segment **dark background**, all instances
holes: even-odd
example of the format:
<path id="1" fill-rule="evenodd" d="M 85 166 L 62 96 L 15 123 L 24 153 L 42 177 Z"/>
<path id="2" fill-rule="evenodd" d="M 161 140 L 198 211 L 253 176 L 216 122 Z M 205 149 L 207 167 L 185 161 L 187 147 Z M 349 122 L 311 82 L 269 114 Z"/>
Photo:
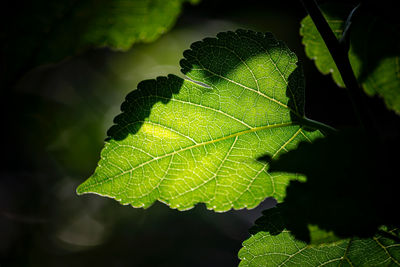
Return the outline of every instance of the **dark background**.
<path id="1" fill-rule="evenodd" d="M 1 112 L 2 116 L 0 178 L 0 266 L 156 266 L 236 266 L 239 262 L 237 255 L 243 241 L 249 237 L 248 230 L 264 208 L 274 206 L 274 200 L 268 199 L 254 210 L 231 211 L 221 214 L 209 211 L 201 203 L 190 211 L 178 212 L 158 202 L 146 210 L 122 206 L 113 200 L 93 195 L 76 196 L 75 190 L 95 169 L 107 130 L 112 124 L 113 117 L 119 113 L 119 107 L 127 93 L 136 88 L 137 82 L 170 73 L 180 75 L 179 61 L 183 52 L 194 41 L 214 36 L 217 32 L 242 28 L 265 32 L 270 30 L 279 39 L 284 41 L 297 54 L 305 72 L 306 82 L 306 114 L 310 118 L 341 129 L 355 125 L 354 115 L 345 90 L 337 87 L 329 76 L 321 75 L 304 53 L 299 32 L 300 21 L 306 14 L 299 1 L 220 1 L 204 0 L 196 6 L 187 4 L 173 29 L 152 44 L 135 44 L 128 52 L 117 52 L 106 49 L 94 49 L 66 59 L 56 64 L 50 64 L 33 69 L 12 85 L 3 83 L 1 90 Z M 396 120 L 393 112 L 387 112 L 382 101 L 377 98 L 368 100 L 376 120 L 387 120 L 389 124 Z M 10 7 L 4 6 L 2 10 L 2 23 L 6 25 L 7 19 L 13 16 L 25 2 L 17 1 Z"/>

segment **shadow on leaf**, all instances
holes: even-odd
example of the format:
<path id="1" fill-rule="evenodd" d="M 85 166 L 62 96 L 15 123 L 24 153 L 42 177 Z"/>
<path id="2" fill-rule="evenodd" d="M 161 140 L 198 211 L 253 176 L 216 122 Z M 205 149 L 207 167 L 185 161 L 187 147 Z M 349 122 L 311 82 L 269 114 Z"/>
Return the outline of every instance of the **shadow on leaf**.
<path id="1" fill-rule="evenodd" d="M 300 173 L 307 176 L 307 182 L 292 181 L 288 187 L 284 203 L 280 205 L 281 214 L 285 219 L 287 228 L 296 238 L 310 243 L 309 225 L 316 225 L 320 229 L 330 232 L 341 238 L 354 236 L 361 237 L 368 237 L 374 234 L 380 225 L 399 225 L 396 212 L 399 202 L 397 191 L 399 183 L 395 170 L 397 162 L 391 151 L 398 151 L 399 145 L 398 140 L 391 140 L 384 143 L 376 143 L 369 138 L 356 131 L 344 131 L 316 141 L 312 144 L 308 143 L 301 143 L 297 150 L 288 152 L 273 162 L 264 156 L 261 160 L 270 162 L 271 172 L 278 171 L 284 171 Z M 274 233 L 278 231 L 283 229 L 274 229 Z"/>
<path id="2" fill-rule="evenodd" d="M 376 4 L 371 2 L 361 7 L 360 15 L 355 18 L 351 31 L 351 41 L 352 51 L 360 61 L 361 65 L 359 70 L 358 79 L 360 83 L 365 82 L 375 71 L 378 67 L 382 68 L 382 63 L 385 59 L 399 56 L 400 48 L 399 36 L 400 30 L 400 22 L 397 17 L 399 16 L 393 14 L 393 10 L 397 10 L 389 3 L 385 4 L 386 8 L 382 8 L 382 3 Z M 385 74 L 381 70 L 379 74 Z"/>
<path id="3" fill-rule="evenodd" d="M 113 119 L 115 124 L 108 130 L 107 135 L 110 136 L 106 139 L 122 140 L 126 138 L 128 134 L 135 134 L 140 129 L 144 122 L 145 118 L 148 118 L 154 105 L 159 102 L 166 104 L 171 99 L 172 95 L 178 93 L 183 83 L 183 79 L 173 75 L 168 75 L 168 77 L 159 77 L 156 79 L 143 81 L 138 84 L 138 88 L 127 95 L 126 99 L 121 106 L 122 113 Z"/>

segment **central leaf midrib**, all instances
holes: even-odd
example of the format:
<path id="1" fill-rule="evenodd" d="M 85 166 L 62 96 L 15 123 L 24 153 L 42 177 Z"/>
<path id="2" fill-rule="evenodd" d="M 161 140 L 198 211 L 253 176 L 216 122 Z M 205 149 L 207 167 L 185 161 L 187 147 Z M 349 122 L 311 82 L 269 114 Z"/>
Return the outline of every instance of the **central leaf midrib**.
<path id="1" fill-rule="evenodd" d="M 158 157 L 155 157 L 134 167 L 116 175 L 113 177 L 115 178 L 124 174 L 135 171 L 137 169 L 160 159 L 166 158 L 166 157 L 177 154 L 181 152 L 202 146 L 206 146 L 206 145 L 218 142 L 246 134 L 267 129 L 269 129 L 281 127 L 285 127 L 293 125 L 296 123 L 290 122 L 286 123 L 284 123 L 264 126 L 252 128 L 244 131 L 242 131 L 226 136 L 196 144 L 185 147 L 173 152 L 167 153 Z"/>
<path id="2" fill-rule="evenodd" d="M 188 191 L 183 192 L 171 198 L 171 200 L 173 200 L 183 196 L 184 195 L 189 194 L 189 193 L 202 187 L 213 180 L 217 177 L 220 170 L 223 166 L 233 149 L 235 145 L 238 138 L 238 134 L 235 138 L 235 139 L 231 145 L 224 158 L 219 165 L 216 170 L 215 170 L 213 175 L 201 183 L 195 186 L 195 187 Z M 208 203 L 212 201 L 212 199 L 211 198 L 208 202 Z M 214 198 L 216 194 L 216 193 L 214 190 Z M 215 191 L 217 187 L 218 186 L 215 186 Z"/>

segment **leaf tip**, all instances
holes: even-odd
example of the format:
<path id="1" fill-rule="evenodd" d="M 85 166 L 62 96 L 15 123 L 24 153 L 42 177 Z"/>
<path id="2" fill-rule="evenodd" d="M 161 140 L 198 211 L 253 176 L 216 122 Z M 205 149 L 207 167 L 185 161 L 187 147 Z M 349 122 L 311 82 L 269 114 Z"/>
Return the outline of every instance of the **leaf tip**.
<path id="1" fill-rule="evenodd" d="M 84 185 L 84 184 L 85 183 L 81 184 L 76 188 L 76 194 L 78 195 L 82 195 L 87 193 L 86 189 Z"/>
<path id="2" fill-rule="evenodd" d="M 76 194 L 80 196 L 81 195 L 85 194 L 92 193 L 92 191 L 89 191 L 89 188 L 88 183 L 90 180 L 90 178 L 88 179 L 84 182 L 79 185 L 76 189 Z"/>

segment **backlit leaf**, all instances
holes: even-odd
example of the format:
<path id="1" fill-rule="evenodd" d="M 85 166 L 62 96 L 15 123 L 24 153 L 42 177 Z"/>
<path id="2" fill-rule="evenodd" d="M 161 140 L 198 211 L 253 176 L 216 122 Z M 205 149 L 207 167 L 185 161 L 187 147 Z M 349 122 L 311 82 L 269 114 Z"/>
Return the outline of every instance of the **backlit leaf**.
<path id="1" fill-rule="evenodd" d="M 238 254 L 241 261 L 240 266 L 308 266 L 312 267 L 317 266 L 400 266 L 400 245 L 399 241 L 400 233 L 399 229 L 394 228 L 382 227 L 373 238 L 356 238 L 340 239 L 334 236 L 332 233 L 323 231 L 314 226 L 309 226 L 311 239 L 318 241 L 311 244 L 296 239 L 285 227 L 286 222 L 285 217 L 281 215 L 279 205 L 278 207 L 265 211 L 263 217 L 256 221 L 256 225 L 253 230 L 253 234 L 250 238 L 243 242 L 243 247 Z"/>
<path id="2" fill-rule="evenodd" d="M 205 203 L 209 209 L 217 211 L 255 207 L 267 197 L 275 197 L 280 202 L 285 194 L 285 188 L 291 179 L 300 179 L 296 174 L 268 172 L 269 165 L 258 160 L 262 156 L 273 158 L 294 148 L 302 141 L 310 141 L 322 135 L 304 115 L 304 79 L 301 68 L 297 66 L 297 58 L 282 41 L 278 41 L 269 33 L 265 34 L 239 30 L 235 32 L 225 32 L 192 44 L 191 49 L 184 52 L 184 58 L 181 62 L 182 71 L 191 80 L 185 80 L 174 75 L 141 82 L 136 90 L 130 93 L 121 107 L 122 113 L 114 119 L 116 124 L 108 131 L 109 137 L 101 154 L 101 159 L 95 173 L 77 189 L 78 194 L 93 193 L 113 198 L 124 204 L 129 204 L 135 207 L 147 207 L 158 200 L 180 210 L 192 208 L 196 203 Z"/>

